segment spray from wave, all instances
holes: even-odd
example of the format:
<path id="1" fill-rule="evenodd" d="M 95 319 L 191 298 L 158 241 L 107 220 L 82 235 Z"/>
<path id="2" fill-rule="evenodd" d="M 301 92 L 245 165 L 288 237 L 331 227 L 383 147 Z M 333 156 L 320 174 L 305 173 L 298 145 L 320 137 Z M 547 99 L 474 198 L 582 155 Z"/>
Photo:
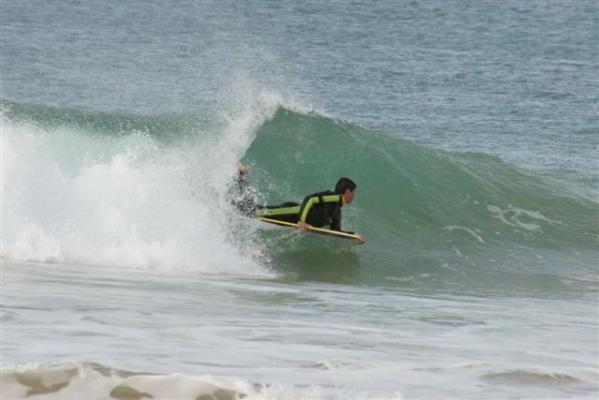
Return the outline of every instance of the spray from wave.
<path id="1" fill-rule="evenodd" d="M 9 103 L 4 108 L 0 121 L 2 125 L 2 178 L 3 212 L 2 258 L 50 262 L 102 264 L 142 267 L 195 270 L 220 273 L 252 273 L 264 270 L 229 240 L 227 186 L 235 172 L 237 162 L 251 141 L 254 130 L 275 112 L 276 104 L 266 99 L 257 105 L 239 110 L 233 115 L 207 121 L 189 116 L 144 117 Z"/>

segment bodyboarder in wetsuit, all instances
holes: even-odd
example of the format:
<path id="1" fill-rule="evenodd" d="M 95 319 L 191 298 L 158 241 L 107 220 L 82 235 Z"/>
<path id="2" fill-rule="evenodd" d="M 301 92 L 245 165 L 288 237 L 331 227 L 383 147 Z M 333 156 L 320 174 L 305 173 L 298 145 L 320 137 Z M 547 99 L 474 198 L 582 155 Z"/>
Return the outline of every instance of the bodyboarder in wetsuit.
<path id="1" fill-rule="evenodd" d="M 243 215 L 254 217 L 263 217 L 293 223 L 297 223 L 300 229 L 306 229 L 311 226 L 320 227 L 328 226 L 332 230 L 341 231 L 341 207 L 352 202 L 356 192 L 357 185 L 351 179 L 344 177 L 339 178 L 333 191 L 323 191 L 306 196 L 301 204 L 294 202 L 287 202 L 277 205 L 255 205 L 255 193 L 249 188 L 247 177 L 249 170 L 247 166 L 240 164 L 237 182 L 237 195 L 233 203 Z"/>

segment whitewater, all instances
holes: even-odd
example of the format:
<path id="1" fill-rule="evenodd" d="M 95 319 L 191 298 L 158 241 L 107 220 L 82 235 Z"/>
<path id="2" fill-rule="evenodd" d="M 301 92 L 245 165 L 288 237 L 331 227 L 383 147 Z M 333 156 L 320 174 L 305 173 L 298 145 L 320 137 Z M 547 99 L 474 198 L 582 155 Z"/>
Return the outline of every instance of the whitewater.
<path id="1" fill-rule="evenodd" d="M 322 3 L 133 2 L 71 3 L 3 1 L 2 7 L 0 123 L 1 139 L 1 285 L 0 396 L 4 399 L 419 399 L 596 398 L 599 392 L 599 181 L 596 151 L 599 145 L 596 28 L 599 12 L 593 2 L 539 2 L 466 5 L 446 2 L 354 4 Z M 239 162 L 250 166 L 249 184 L 259 203 L 299 202 L 306 194 L 331 188 L 339 176 L 349 176 L 359 184 L 355 201 L 343 210 L 343 229 L 361 231 L 368 241 L 362 246 L 349 246 L 263 225 L 238 213 L 232 203 Z"/>

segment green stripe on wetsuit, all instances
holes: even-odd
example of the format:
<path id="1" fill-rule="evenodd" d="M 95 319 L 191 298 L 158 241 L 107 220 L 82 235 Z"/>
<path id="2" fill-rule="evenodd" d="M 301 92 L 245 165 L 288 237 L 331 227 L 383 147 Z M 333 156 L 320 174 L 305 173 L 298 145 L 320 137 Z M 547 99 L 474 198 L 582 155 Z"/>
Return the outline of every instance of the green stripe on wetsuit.
<path id="1" fill-rule="evenodd" d="M 333 194 L 335 195 L 313 196 L 307 201 L 303 210 L 300 217 L 300 221 L 305 222 L 309 212 L 311 208 L 314 204 L 319 204 L 322 198 L 323 203 L 337 203 L 341 202 L 341 195 L 337 194 Z"/>

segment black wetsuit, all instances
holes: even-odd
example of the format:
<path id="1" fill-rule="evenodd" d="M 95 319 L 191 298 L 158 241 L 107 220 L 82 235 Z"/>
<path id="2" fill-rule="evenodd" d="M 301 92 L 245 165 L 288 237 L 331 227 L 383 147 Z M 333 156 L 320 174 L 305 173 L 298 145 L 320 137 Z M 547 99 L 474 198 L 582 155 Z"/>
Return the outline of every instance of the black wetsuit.
<path id="1" fill-rule="evenodd" d="M 294 223 L 301 221 L 316 227 L 322 227 L 327 226 L 334 230 L 341 231 L 341 210 L 343 203 L 341 195 L 332 191 L 325 191 L 316 193 L 306 196 L 301 204 L 294 202 L 287 202 L 277 205 L 257 205 L 255 201 L 256 197 L 255 193 L 250 187 L 248 183 L 246 174 L 240 174 L 237 179 L 236 192 L 234 200 L 232 202 L 239 210 L 242 214 L 252 217 L 265 217 L 282 221 Z"/>
<path id="2" fill-rule="evenodd" d="M 343 204 L 341 195 L 332 191 L 325 191 L 312 194 L 305 197 L 301 205 L 293 202 L 290 202 L 275 206 L 257 207 L 255 215 L 259 217 L 263 217 L 296 223 L 301 221 L 316 227 L 322 227 L 327 226 L 334 230 L 341 231 L 341 208 Z"/>

